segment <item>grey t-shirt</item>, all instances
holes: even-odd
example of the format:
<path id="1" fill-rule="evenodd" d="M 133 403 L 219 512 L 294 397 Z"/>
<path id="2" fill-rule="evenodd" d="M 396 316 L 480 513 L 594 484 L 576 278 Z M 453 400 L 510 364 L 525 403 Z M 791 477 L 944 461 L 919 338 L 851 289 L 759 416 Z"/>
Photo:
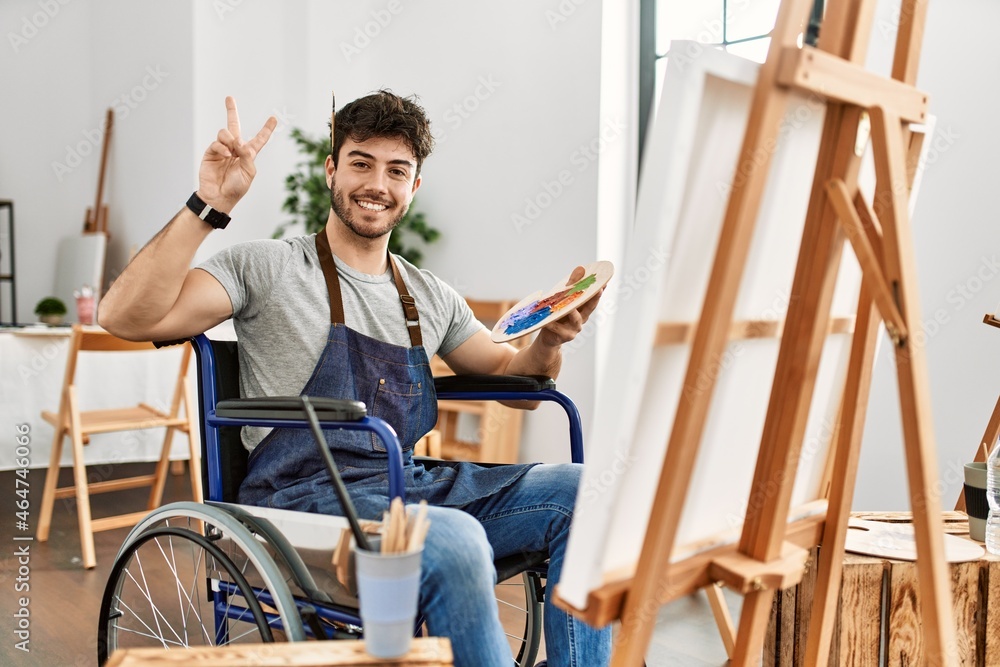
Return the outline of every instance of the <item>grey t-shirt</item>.
<path id="1" fill-rule="evenodd" d="M 232 303 L 234 328 L 240 343 L 241 390 L 244 397 L 299 395 L 310 377 L 325 346 L 330 325 L 329 296 L 316 249 L 314 235 L 278 240 L 256 240 L 227 247 L 197 267 L 210 273 L 223 285 Z M 398 256 L 394 257 L 409 292 L 414 297 L 420 317 L 423 344 L 428 356 L 448 354 L 483 327 L 460 294 L 428 271 L 419 269 Z M 409 347 L 410 342 L 399 297 L 390 269 L 381 276 L 357 272 L 334 255 L 341 286 L 346 325 L 360 333 L 391 344 Z M 243 429 L 244 444 L 252 450 L 268 432 L 267 428 L 247 427 Z"/>

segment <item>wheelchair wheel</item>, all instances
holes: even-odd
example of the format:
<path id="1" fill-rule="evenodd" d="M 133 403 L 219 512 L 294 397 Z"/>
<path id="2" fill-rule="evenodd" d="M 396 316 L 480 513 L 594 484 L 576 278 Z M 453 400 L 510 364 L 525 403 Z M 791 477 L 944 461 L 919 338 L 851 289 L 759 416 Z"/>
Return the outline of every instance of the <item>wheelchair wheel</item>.
<path id="1" fill-rule="evenodd" d="M 98 632 L 98 662 L 103 665 L 114 649 L 149 646 L 176 648 L 286 639 L 295 642 L 306 639 L 301 616 L 278 561 L 274 548 L 225 510 L 211 505 L 184 502 L 167 505 L 149 514 L 132 530 L 118 553 L 102 600 Z"/>
<path id="2" fill-rule="evenodd" d="M 496 591 L 502 623 L 510 645 L 514 662 L 517 667 L 532 667 L 537 656 L 542 634 L 542 602 L 544 590 L 540 574 L 533 571 L 527 571 L 497 585 Z"/>
<path id="3" fill-rule="evenodd" d="M 267 617 L 242 571 L 207 537 L 187 528 L 166 525 L 148 529 L 131 542 L 114 564 L 101 606 L 98 639 L 99 664 L 104 664 L 112 652 L 119 648 L 151 646 L 168 648 L 226 644 L 244 641 L 263 642 L 274 641 Z M 216 589 L 221 581 L 229 582 L 231 593 L 219 597 L 219 591 L 208 589 L 208 582 Z M 222 617 L 217 617 L 215 606 L 225 604 Z"/>

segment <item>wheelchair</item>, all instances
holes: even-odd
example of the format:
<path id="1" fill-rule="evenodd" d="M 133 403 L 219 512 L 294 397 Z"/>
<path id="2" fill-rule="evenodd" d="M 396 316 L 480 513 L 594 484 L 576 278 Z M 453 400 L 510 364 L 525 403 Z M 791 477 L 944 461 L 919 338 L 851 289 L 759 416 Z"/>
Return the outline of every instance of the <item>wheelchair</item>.
<path id="1" fill-rule="evenodd" d="M 364 636 L 352 584 L 330 564 L 348 522 L 346 518 L 237 504 L 238 488 L 247 471 L 248 454 L 239 436 L 242 425 L 310 428 L 300 397 L 239 399 L 238 342 L 209 340 L 203 333 L 191 339 L 196 351 L 205 503 L 175 502 L 152 511 L 132 529 L 117 553 L 101 602 L 98 632 L 98 661 L 102 666 L 116 649 L 148 646 L 167 648 L 314 639 L 356 639 Z M 515 623 L 522 631 L 508 634 L 515 666 L 534 666 L 541 637 L 541 615 L 545 589 L 546 553 L 528 553 L 496 560 L 498 602 L 506 628 Z M 579 413 L 569 397 L 556 390 L 554 380 L 538 376 L 454 376 L 434 379 L 439 399 L 552 401 L 561 406 L 568 416 L 572 462 L 583 461 L 582 431 Z M 404 498 L 402 450 L 390 426 L 380 419 L 367 416 L 363 403 L 325 398 L 310 398 L 322 429 L 371 430 L 387 445 L 390 496 Z M 418 458 L 423 465 L 448 465 L 448 461 Z M 504 587 L 516 592 L 514 604 L 507 599 Z M 416 619 L 415 635 L 421 634 L 422 619 Z M 513 620 L 508 612 L 517 607 Z"/>

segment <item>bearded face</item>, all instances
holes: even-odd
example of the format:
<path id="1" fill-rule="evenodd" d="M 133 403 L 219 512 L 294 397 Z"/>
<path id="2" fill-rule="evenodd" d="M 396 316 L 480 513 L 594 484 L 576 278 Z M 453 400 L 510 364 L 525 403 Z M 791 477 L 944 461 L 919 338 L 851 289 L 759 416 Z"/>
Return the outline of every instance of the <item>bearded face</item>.
<path id="1" fill-rule="evenodd" d="M 402 205 L 385 195 L 378 193 L 364 192 L 347 194 L 334 177 L 331 193 L 331 205 L 335 214 L 352 232 L 361 237 L 369 239 L 376 239 L 389 233 L 399 224 L 409 207 L 409 203 Z"/>
<path id="2" fill-rule="evenodd" d="M 376 137 L 360 143 L 348 138 L 340 148 L 339 164 L 334 168 L 332 161 L 328 161 L 327 171 L 331 192 L 331 206 L 335 215 L 356 236 L 367 239 L 378 239 L 390 233 L 405 215 L 421 180 L 416 174 L 417 164 L 412 150 L 406 142 L 396 138 Z"/>

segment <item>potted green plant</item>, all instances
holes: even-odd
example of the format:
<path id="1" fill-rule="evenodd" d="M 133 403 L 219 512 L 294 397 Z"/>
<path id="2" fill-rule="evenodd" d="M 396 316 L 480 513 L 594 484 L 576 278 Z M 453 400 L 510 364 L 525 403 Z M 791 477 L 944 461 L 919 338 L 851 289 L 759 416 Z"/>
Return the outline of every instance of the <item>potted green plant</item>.
<path id="1" fill-rule="evenodd" d="M 295 171 L 286 177 L 285 188 L 288 194 L 281 209 L 293 216 L 292 220 L 279 224 L 272 238 L 280 238 L 291 225 L 302 222 L 307 234 L 317 233 L 326 225 L 330 209 L 330 191 L 326 184 L 325 161 L 331 150 L 329 138 L 313 139 L 297 128 L 293 128 L 290 134 L 304 158 L 299 162 Z M 415 265 L 419 265 L 423 257 L 422 247 L 439 239 L 440 232 L 428 224 L 423 213 L 415 212 L 412 202 L 410 208 L 390 236 L 389 250 Z"/>
<path id="2" fill-rule="evenodd" d="M 38 317 L 40 322 L 52 325 L 62 324 L 63 318 L 67 314 L 67 309 L 63 301 L 55 297 L 46 297 L 39 301 L 35 308 L 34 312 Z"/>

